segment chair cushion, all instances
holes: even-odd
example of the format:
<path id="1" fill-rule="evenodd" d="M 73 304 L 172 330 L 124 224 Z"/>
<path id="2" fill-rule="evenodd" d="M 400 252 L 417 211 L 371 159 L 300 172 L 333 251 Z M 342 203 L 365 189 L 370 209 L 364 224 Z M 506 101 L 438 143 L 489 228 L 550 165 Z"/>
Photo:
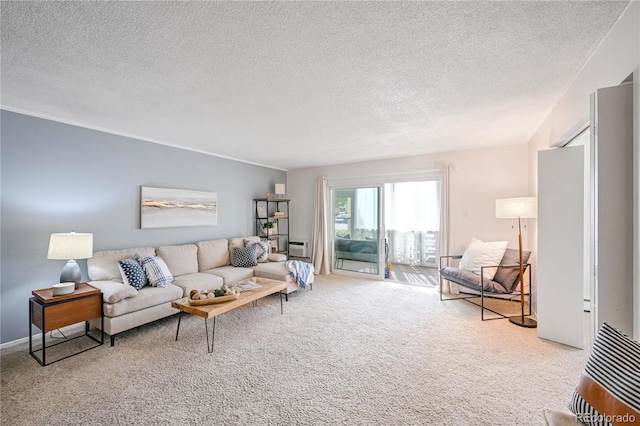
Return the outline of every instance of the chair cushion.
<path id="1" fill-rule="evenodd" d="M 87 259 L 88 276 L 91 281 L 107 281 L 112 280 L 122 282 L 122 277 L 117 261 L 133 257 L 136 253 L 142 256 L 152 256 L 156 254 L 154 248 L 150 247 L 139 247 L 127 249 L 103 251 L 94 252 L 92 258 Z"/>
<path id="2" fill-rule="evenodd" d="M 568 408 L 576 415 L 577 419 L 589 425 L 616 424 L 637 424 L 636 421 L 640 421 L 640 344 L 604 322 L 593 343 L 593 348 Z M 602 422 L 603 418 L 610 421 Z"/>
<path id="3" fill-rule="evenodd" d="M 500 283 L 509 292 L 515 291 L 519 282 L 519 267 L 513 268 L 498 268 L 493 279 L 493 281 Z M 501 261 L 500 260 L 500 265 L 518 265 L 520 261 L 519 256 L 519 251 L 514 249 L 507 248 Z M 529 251 L 523 251 L 523 265 L 526 265 L 529 259 L 531 252 Z"/>
<path id="4" fill-rule="evenodd" d="M 472 289 L 479 291 L 481 290 L 480 281 L 480 275 L 466 270 L 453 267 L 445 267 L 440 270 L 440 274 L 442 278 Z M 493 293 L 502 294 L 512 293 L 512 291 L 508 291 L 499 283 L 492 280 L 484 279 L 483 282 L 484 291 Z"/>
<path id="5" fill-rule="evenodd" d="M 507 241 L 485 242 L 472 237 L 472 240 L 466 249 L 460 261 L 459 268 L 478 274 L 481 273 L 480 269 L 484 266 L 497 266 L 503 257 L 508 243 Z M 483 271 L 484 278 L 492 281 L 498 268 L 485 268 Z"/>
<path id="6" fill-rule="evenodd" d="M 198 269 L 200 272 L 214 268 L 223 267 L 221 266 L 229 265 L 230 261 L 229 250 L 229 242 L 225 239 L 219 239 L 217 240 L 211 240 L 199 242 L 197 243 L 198 251 L 197 257 L 198 261 Z"/>
<path id="7" fill-rule="evenodd" d="M 162 258 L 174 277 L 198 272 L 198 259 L 197 255 L 198 247 L 194 244 L 189 244 L 185 245 L 163 246 L 156 248 L 156 254 Z"/>

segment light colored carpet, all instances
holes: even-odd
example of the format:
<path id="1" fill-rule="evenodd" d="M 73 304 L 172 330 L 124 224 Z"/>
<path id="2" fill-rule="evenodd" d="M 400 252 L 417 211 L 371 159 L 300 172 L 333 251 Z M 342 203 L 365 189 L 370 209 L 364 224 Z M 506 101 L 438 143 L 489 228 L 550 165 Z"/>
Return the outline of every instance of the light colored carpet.
<path id="1" fill-rule="evenodd" d="M 215 353 L 206 353 L 203 318 L 184 316 L 179 341 L 175 342 L 176 316 L 119 335 L 115 347 L 103 346 L 44 368 L 29 356 L 27 343 L 1 351 L 1 403 L 2 425 L 103 425 L 186 424 L 229 425 L 291 424 L 468 425 L 543 425 L 542 408 L 565 409 L 589 353 L 543 340 L 536 337 L 536 330 L 517 327 L 504 320 L 480 322 L 478 308 L 463 301 L 440 302 L 436 292 L 421 287 L 336 276 L 317 276 L 313 290 L 292 295 L 281 316 L 278 296 L 266 298 L 256 308 L 248 306 L 217 318 Z"/>
<path id="2" fill-rule="evenodd" d="M 439 276 L 438 269 L 425 267 L 401 264 L 392 264 L 390 270 L 389 279 L 393 281 L 402 282 L 417 285 L 422 285 L 433 288 L 439 287 Z"/>

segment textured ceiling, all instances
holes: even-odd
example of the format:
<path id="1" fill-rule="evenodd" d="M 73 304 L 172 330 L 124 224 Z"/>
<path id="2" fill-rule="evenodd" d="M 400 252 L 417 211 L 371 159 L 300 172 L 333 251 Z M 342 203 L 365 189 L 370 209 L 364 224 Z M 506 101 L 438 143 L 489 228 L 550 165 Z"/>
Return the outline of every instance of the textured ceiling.
<path id="1" fill-rule="evenodd" d="M 407 156 L 455 150 L 526 143 L 629 3 L 625 2 L 162 2 L 1 2 L 1 102 L 3 108 L 139 137 L 144 139 L 284 169 Z"/>

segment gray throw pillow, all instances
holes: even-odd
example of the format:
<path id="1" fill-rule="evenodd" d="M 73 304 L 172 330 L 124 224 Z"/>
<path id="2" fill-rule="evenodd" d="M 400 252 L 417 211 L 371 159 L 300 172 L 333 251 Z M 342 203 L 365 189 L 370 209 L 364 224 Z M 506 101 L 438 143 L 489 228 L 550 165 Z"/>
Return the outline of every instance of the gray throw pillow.
<path id="1" fill-rule="evenodd" d="M 519 282 L 519 267 L 514 267 L 512 268 L 498 268 L 493 280 L 503 285 L 508 292 L 514 292 Z M 514 249 L 507 248 L 499 265 L 519 265 L 519 251 Z M 523 265 L 526 265 L 531 253 L 530 251 L 523 251 Z"/>

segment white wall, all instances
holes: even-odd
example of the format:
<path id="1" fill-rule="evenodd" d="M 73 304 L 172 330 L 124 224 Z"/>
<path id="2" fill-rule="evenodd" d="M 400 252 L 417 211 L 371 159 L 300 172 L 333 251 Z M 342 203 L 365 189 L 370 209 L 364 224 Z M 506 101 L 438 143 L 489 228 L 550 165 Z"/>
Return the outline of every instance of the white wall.
<path id="1" fill-rule="evenodd" d="M 527 195 L 528 184 L 527 169 L 527 145 L 515 145 L 504 147 L 452 152 L 412 157 L 302 169 L 288 171 L 287 180 L 287 194 L 291 200 L 291 240 L 311 240 L 313 223 L 313 211 L 317 176 L 323 175 L 329 178 L 363 177 L 433 170 L 447 164 L 456 167 L 450 173 L 450 188 L 451 228 L 450 250 L 451 254 L 461 254 L 473 236 L 486 241 L 499 240 L 509 240 L 509 247 L 517 248 L 517 229 L 512 228 L 514 221 L 495 218 L 495 199 Z M 524 244 L 526 249 L 528 243 L 525 239 Z"/>
<path id="2" fill-rule="evenodd" d="M 635 235 L 634 272 L 635 306 L 634 335 L 637 340 L 640 336 L 640 279 L 639 272 L 640 244 L 638 236 L 639 221 L 638 210 L 640 195 L 640 181 L 637 170 L 640 163 L 640 132 L 639 128 L 640 106 L 640 2 L 633 1 L 567 90 L 554 107 L 528 143 L 529 173 L 529 194 L 538 194 L 537 151 L 547 149 L 568 137 L 573 130 L 589 118 L 589 96 L 599 88 L 618 85 L 632 73 L 634 78 L 634 106 L 635 110 L 634 135 L 636 183 L 634 204 L 635 208 Z M 535 225 L 529 229 L 532 247 L 537 248 L 537 229 Z M 534 292 L 537 287 L 534 274 Z"/>

